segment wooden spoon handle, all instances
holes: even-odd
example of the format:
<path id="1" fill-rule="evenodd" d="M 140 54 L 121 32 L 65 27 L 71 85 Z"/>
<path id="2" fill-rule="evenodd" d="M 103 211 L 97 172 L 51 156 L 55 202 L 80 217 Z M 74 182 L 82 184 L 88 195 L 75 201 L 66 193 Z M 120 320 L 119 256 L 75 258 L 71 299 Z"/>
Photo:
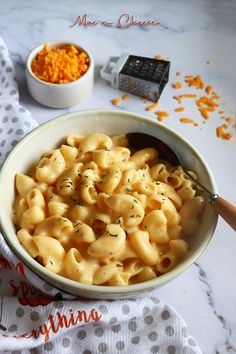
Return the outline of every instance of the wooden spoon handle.
<path id="1" fill-rule="evenodd" d="M 212 204 L 216 212 L 222 217 L 223 217 L 226 222 L 236 231 L 236 207 L 224 199 L 220 197 L 218 197 Z"/>

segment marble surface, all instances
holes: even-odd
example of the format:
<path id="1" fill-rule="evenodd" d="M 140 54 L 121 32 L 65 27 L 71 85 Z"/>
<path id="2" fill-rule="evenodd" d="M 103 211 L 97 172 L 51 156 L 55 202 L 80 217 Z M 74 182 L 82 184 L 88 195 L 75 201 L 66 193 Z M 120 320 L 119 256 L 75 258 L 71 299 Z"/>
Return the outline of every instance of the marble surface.
<path id="1" fill-rule="evenodd" d="M 111 103 L 112 98 L 121 97 L 122 93 L 112 88 L 100 78 L 99 73 L 108 56 L 118 56 L 123 52 L 152 57 L 158 54 L 168 57 L 171 62 L 171 70 L 170 81 L 160 99 L 159 109 L 168 111 L 171 115 L 164 123 L 181 134 L 189 140 L 208 162 L 216 179 L 220 194 L 236 205 L 235 182 L 236 178 L 235 155 L 236 151 L 235 134 L 232 141 L 219 140 L 215 135 L 215 127 L 220 124 L 219 114 L 214 114 L 212 119 L 204 125 L 195 107 L 189 103 L 184 104 L 189 108 L 183 115 L 200 122 L 199 128 L 179 123 L 180 114 L 173 111 L 177 104 L 171 97 L 176 93 L 170 84 L 176 81 L 175 71 L 180 71 L 184 74 L 201 74 L 207 84 L 211 84 L 221 96 L 224 103 L 222 108 L 227 116 L 235 117 L 236 72 L 235 68 L 236 50 L 236 4 L 235 0 L 163 1 L 155 0 L 118 2 L 105 0 L 99 1 L 91 1 L 59 0 L 55 1 L 3 0 L 0 3 L 0 33 L 8 47 L 17 70 L 21 101 L 32 113 L 36 120 L 41 123 L 67 112 L 93 108 L 114 108 Z M 197 262 L 174 281 L 155 292 L 157 296 L 169 302 L 185 319 L 192 334 L 205 354 L 236 353 L 236 240 L 235 233 L 220 219 L 215 233 L 209 245 Z M 24 68 L 26 57 L 31 49 L 40 44 L 55 39 L 60 39 L 78 42 L 92 53 L 95 61 L 95 83 L 92 95 L 84 102 L 70 109 L 51 109 L 41 106 L 30 97 L 26 87 Z M 132 27 L 122 30 L 116 26 L 69 27 L 79 15 L 87 14 L 88 19 L 116 21 L 123 12 L 133 15 L 135 19 L 150 20 L 160 20 L 161 24 L 154 27 Z M 130 95 L 130 99 L 122 102 L 118 108 L 145 114 L 148 119 L 156 119 L 154 112 L 146 112 L 144 103 L 137 97 Z M 183 93 L 192 91 L 185 89 Z M 205 63 L 210 59 L 210 64 Z"/>

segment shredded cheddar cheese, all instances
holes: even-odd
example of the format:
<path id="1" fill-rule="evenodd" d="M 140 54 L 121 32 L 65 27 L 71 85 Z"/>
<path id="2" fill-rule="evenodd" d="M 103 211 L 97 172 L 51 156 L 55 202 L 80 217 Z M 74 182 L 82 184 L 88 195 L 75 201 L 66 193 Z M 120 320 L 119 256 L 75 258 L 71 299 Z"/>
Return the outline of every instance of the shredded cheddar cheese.
<path id="1" fill-rule="evenodd" d="M 190 78 L 192 77 L 187 77 L 185 80 L 186 84 L 187 82 L 189 87 L 195 86 L 198 89 L 203 89 L 205 86 L 204 82 L 203 81 L 203 80 L 200 75 L 197 75 L 197 76 Z"/>
<path id="2" fill-rule="evenodd" d="M 199 109 L 199 111 L 204 119 L 206 119 L 206 120 L 210 118 L 209 113 L 208 113 L 206 108 L 201 107 L 197 108 Z"/>
<path id="3" fill-rule="evenodd" d="M 174 110 L 177 112 L 182 112 L 186 109 L 183 107 L 179 107 Z"/>
<path id="4" fill-rule="evenodd" d="M 179 118 L 180 122 L 187 124 L 194 124 L 195 123 L 192 119 L 188 118 L 180 118 L 180 120 Z"/>
<path id="5" fill-rule="evenodd" d="M 182 103 L 182 99 L 185 98 L 197 98 L 197 95 L 195 94 L 180 94 L 182 95 L 174 96 L 172 97 L 180 103 Z"/>
<path id="6" fill-rule="evenodd" d="M 211 85 L 205 85 L 201 75 L 184 75 L 180 71 L 176 71 L 176 76 L 182 75 L 184 76 L 184 80 L 187 84 L 177 81 L 172 83 L 172 89 L 180 89 L 186 86 L 190 87 L 191 89 L 190 93 L 185 93 L 172 96 L 180 106 L 174 109 L 175 112 L 184 112 L 188 107 L 184 108 L 184 99 L 192 99 L 190 102 L 190 108 L 193 103 L 200 113 L 197 118 L 201 117 L 204 119 L 196 121 L 192 119 L 184 117 L 179 119 L 179 122 L 197 127 L 201 131 L 202 129 L 199 124 L 206 125 L 209 119 L 213 117 L 219 120 L 223 120 L 223 123 L 228 123 L 215 128 L 216 130 L 217 137 L 227 140 L 232 139 L 234 135 L 232 129 L 236 129 L 236 124 L 233 118 L 222 116 L 221 118 L 219 115 L 224 115 L 224 111 L 217 108 L 225 104 L 221 101 L 217 101 L 221 98 Z M 154 112 L 159 122 L 163 122 L 165 118 L 170 116 L 169 112 L 159 110 Z M 158 106 L 157 102 L 156 102 L 144 107 L 147 112 L 154 110 Z M 112 101 L 114 105 L 118 105 L 121 100 L 117 98 Z M 140 97 L 140 98 L 144 104 L 148 102 L 146 97 Z M 128 99 L 128 94 L 124 94 L 121 99 L 125 100 Z M 161 55 L 158 55 L 154 58 L 165 60 Z M 198 91 L 200 89 L 205 91 Z M 218 114 L 217 118 L 216 114 Z"/>
<path id="7" fill-rule="evenodd" d="M 151 106 L 146 107 L 146 111 L 151 111 L 157 107 L 158 105 L 158 103 L 154 103 L 150 105 Z"/>
<path id="8" fill-rule="evenodd" d="M 172 86 L 174 89 L 181 89 L 183 87 L 181 83 L 179 82 L 174 83 Z"/>
<path id="9" fill-rule="evenodd" d="M 197 95 L 195 94 L 183 94 L 179 95 L 180 100 L 182 98 L 197 98 Z"/>
<path id="10" fill-rule="evenodd" d="M 115 98 L 112 100 L 112 104 L 116 106 L 120 104 L 119 103 L 121 102 L 121 99 L 119 98 Z"/>
<path id="11" fill-rule="evenodd" d="M 207 94 L 211 94 L 213 89 L 212 86 L 207 86 L 205 90 Z"/>
<path id="12" fill-rule="evenodd" d="M 216 128 L 216 134 L 218 138 L 222 138 L 228 140 L 232 139 L 233 136 L 232 133 L 227 133 L 223 130 L 228 128 L 228 126 L 224 124 L 225 125 L 219 126 Z"/>
<path id="13" fill-rule="evenodd" d="M 165 111 L 157 111 L 156 114 L 161 117 L 168 117 L 169 115 L 169 113 Z"/>
<path id="14" fill-rule="evenodd" d="M 34 74 L 40 79 L 47 82 L 57 84 L 62 84 L 71 82 L 76 80 L 83 76 L 88 69 L 89 65 L 89 59 L 87 54 L 83 51 L 77 48 L 73 45 L 65 45 L 60 47 L 54 48 L 50 48 L 46 43 L 44 48 L 40 51 L 32 61 L 31 67 Z"/>
<path id="15" fill-rule="evenodd" d="M 234 123 L 234 119 L 229 117 L 227 117 L 226 119 L 225 117 L 225 121 L 229 123 Z"/>
<path id="16" fill-rule="evenodd" d="M 122 97 L 123 100 L 128 100 L 129 98 L 128 94 L 124 94 Z"/>
<path id="17" fill-rule="evenodd" d="M 221 97 L 217 94 L 214 95 L 210 98 L 215 99 L 219 99 Z"/>
<path id="18" fill-rule="evenodd" d="M 165 60 L 165 57 L 162 56 L 158 54 L 158 55 L 155 56 L 155 59 L 158 60 Z"/>

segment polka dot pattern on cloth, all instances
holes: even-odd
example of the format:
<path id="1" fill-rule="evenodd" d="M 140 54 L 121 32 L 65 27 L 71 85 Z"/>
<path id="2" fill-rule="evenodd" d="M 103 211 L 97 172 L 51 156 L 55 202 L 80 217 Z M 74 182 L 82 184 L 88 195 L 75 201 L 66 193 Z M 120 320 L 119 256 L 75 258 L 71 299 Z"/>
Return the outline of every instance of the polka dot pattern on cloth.
<path id="1" fill-rule="evenodd" d="M 32 321 L 37 321 L 39 319 L 39 315 L 38 312 L 34 311 L 30 314 L 30 317 Z"/>
<path id="2" fill-rule="evenodd" d="M 69 347 L 70 343 L 70 339 L 68 338 L 63 338 L 62 343 L 62 347 L 66 348 Z"/>
<path id="3" fill-rule="evenodd" d="M 24 309 L 20 307 L 16 309 L 16 316 L 21 318 L 22 316 L 23 318 L 24 313 Z"/>
<path id="4" fill-rule="evenodd" d="M 0 50 L 0 97 L 0 145 L 1 149 L 0 160 L 0 168 L 9 152 L 23 136 L 38 125 L 36 121 L 32 118 L 30 112 L 23 107 L 20 106 L 19 101 L 19 97 L 17 83 L 15 79 L 15 74 L 13 66 L 7 50 L 4 45 L 0 46 L 5 48 Z M 0 37 L 0 43 L 2 40 Z"/>

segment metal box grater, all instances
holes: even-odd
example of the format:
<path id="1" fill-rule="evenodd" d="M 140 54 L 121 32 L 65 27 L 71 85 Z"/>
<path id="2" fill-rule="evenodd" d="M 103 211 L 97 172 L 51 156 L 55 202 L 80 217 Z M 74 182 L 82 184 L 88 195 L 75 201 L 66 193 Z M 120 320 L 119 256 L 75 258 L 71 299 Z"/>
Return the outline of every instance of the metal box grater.
<path id="1" fill-rule="evenodd" d="M 135 94 L 136 95 L 145 97 L 150 100 L 155 102 L 159 100 L 160 95 L 169 79 L 170 61 L 160 60 L 131 55 L 127 53 L 123 53 L 120 57 L 110 57 L 101 71 L 101 77 L 110 82 L 112 86 L 118 89 Z"/>

